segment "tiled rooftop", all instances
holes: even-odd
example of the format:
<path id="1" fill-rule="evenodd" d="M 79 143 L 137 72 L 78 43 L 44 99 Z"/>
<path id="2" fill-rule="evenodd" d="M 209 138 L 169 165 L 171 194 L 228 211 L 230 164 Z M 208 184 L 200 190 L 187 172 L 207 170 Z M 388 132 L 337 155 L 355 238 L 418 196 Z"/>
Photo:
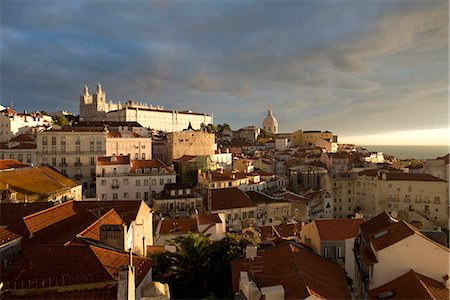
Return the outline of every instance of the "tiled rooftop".
<path id="1" fill-rule="evenodd" d="M 258 251 L 258 255 L 252 260 L 237 260 L 232 262 L 232 275 L 233 291 L 238 293 L 240 271 L 247 271 L 250 278 L 254 280 L 259 288 L 268 286 L 281 285 L 284 287 L 286 299 L 303 299 L 313 294 L 322 299 L 351 299 L 347 286 L 346 278 L 343 269 L 337 264 L 327 260 L 298 245 L 290 243 L 283 243 L 277 246 Z"/>
<path id="2" fill-rule="evenodd" d="M 256 207 L 256 203 L 249 198 L 245 193 L 237 188 L 226 188 L 224 189 L 215 189 L 211 190 L 212 211 L 226 210 L 235 208 Z"/>
<path id="3" fill-rule="evenodd" d="M 377 288 L 369 291 L 369 299 L 380 299 L 380 295 L 387 294 L 387 293 L 392 294 L 389 299 L 441 299 L 449 299 L 449 291 L 442 282 L 439 282 L 428 277 L 415 272 L 414 270 L 410 270 L 409 272 Z"/>
<path id="4" fill-rule="evenodd" d="M 315 219 L 314 221 L 317 227 L 320 238 L 323 241 L 339 241 L 358 236 L 360 224 L 365 223 L 364 219 Z"/>

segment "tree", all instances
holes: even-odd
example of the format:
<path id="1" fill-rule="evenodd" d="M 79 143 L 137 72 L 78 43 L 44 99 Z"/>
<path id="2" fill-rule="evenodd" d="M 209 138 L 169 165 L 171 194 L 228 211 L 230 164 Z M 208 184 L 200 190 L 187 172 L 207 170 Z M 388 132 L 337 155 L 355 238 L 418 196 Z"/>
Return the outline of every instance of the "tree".
<path id="1" fill-rule="evenodd" d="M 53 118 L 54 123 L 61 126 L 64 125 L 68 125 L 70 124 L 68 119 L 63 115 L 58 116 Z"/>

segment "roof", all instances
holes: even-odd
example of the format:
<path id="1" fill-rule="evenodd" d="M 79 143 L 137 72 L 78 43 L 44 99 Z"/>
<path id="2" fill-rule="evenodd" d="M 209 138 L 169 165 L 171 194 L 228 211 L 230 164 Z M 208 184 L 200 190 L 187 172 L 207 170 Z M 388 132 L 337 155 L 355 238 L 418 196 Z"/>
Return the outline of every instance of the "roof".
<path id="1" fill-rule="evenodd" d="M 291 202 L 300 202 L 306 204 L 308 204 L 310 200 L 307 198 L 294 193 L 290 191 L 287 191 L 280 195 L 283 197 L 287 200 Z"/>
<path id="2" fill-rule="evenodd" d="M 263 193 L 256 191 L 247 191 L 245 192 L 250 198 L 250 199 L 256 203 L 266 203 L 285 202 L 290 202 L 284 198 L 275 198 Z"/>
<path id="3" fill-rule="evenodd" d="M 320 238 L 323 241 L 340 241 L 351 238 L 358 236 L 360 224 L 365 223 L 365 219 L 315 219 L 314 221 L 317 227 Z"/>
<path id="4" fill-rule="evenodd" d="M 160 169 L 164 169 L 168 172 L 174 172 L 174 171 L 160 160 L 158 159 L 155 159 L 151 160 L 131 160 L 131 171 L 134 172 L 138 169 L 143 169 L 147 168 L 152 169 L 156 168 Z"/>
<path id="5" fill-rule="evenodd" d="M 345 154 L 338 152 L 336 153 L 326 153 L 327 156 L 333 159 L 348 159 L 348 155 L 347 157 Z"/>
<path id="6" fill-rule="evenodd" d="M 196 158 L 198 156 L 187 155 L 183 155 L 183 156 L 177 159 L 176 160 L 176 161 L 184 163 L 184 162 L 188 162 Z"/>
<path id="7" fill-rule="evenodd" d="M 282 223 L 276 226 L 274 225 L 261 226 L 257 228 L 260 231 L 262 240 L 263 239 L 268 239 L 266 238 L 277 236 L 286 238 L 292 236 L 298 235 L 300 232 L 302 227 L 300 223 L 292 224 Z"/>
<path id="8" fill-rule="evenodd" d="M 8 149 L 18 149 L 16 150 L 23 149 L 37 149 L 37 145 L 36 144 L 28 143 L 22 143 L 18 145 L 10 148 Z"/>
<path id="9" fill-rule="evenodd" d="M 106 125 L 109 127 L 116 127 L 118 128 L 120 126 L 125 127 L 123 126 L 130 127 L 141 127 L 143 126 L 139 123 L 134 121 L 132 122 L 112 121 L 81 121 L 74 124 L 73 123 L 73 127 L 99 127 L 103 129 Z"/>
<path id="10" fill-rule="evenodd" d="M 165 190 L 170 190 L 187 189 L 191 189 L 193 188 L 191 184 L 190 183 L 186 183 L 178 182 L 180 183 L 175 183 L 165 184 L 164 187 Z"/>
<path id="11" fill-rule="evenodd" d="M 327 260 L 300 246 L 292 243 L 283 243 L 277 246 L 258 251 L 258 256 L 252 260 L 240 260 L 232 261 L 232 277 L 233 291 L 238 293 L 239 287 L 240 271 L 247 271 L 250 278 L 255 281 L 259 288 L 277 285 L 282 285 L 285 291 L 285 299 L 303 299 L 312 294 L 318 295 L 321 299 L 352 299 L 348 290 L 345 274 L 342 267 L 335 263 Z"/>
<path id="12" fill-rule="evenodd" d="M 11 225 L 17 222 L 26 216 L 53 206 L 54 204 L 50 202 L 37 202 L 35 203 L 0 203 L 0 225 L 4 226 L 7 225 Z"/>
<path id="13" fill-rule="evenodd" d="M 6 292 L 2 295 L 4 299 L 20 299 L 29 300 L 31 296 L 33 300 L 55 299 L 64 300 L 69 300 L 79 299 L 88 300 L 92 299 L 113 300 L 117 300 L 117 283 L 111 283 L 104 287 L 100 288 L 91 288 L 82 290 L 64 291 L 53 290 L 49 291 L 43 292 L 38 289 L 35 292 L 37 293 L 28 294 L 20 296 L 18 295 L 14 295 L 10 292 Z"/>
<path id="14" fill-rule="evenodd" d="M 12 169 L 19 168 L 30 167 L 30 165 L 28 165 L 16 160 L 6 159 L 2 160 L 0 160 L 0 170 Z"/>
<path id="15" fill-rule="evenodd" d="M 215 214 L 197 214 L 196 216 L 198 224 L 201 225 L 211 224 L 222 223 L 222 221 L 217 213 L 213 213 Z"/>
<path id="16" fill-rule="evenodd" d="M 100 229 L 102 225 L 106 224 L 110 225 L 115 224 L 122 225 L 124 222 L 116 212 L 114 209 L 112 209 L 106 213 L 84 230 L 80 233 L 78 235 L 79 237 L 86 238 L 93 240 L 100 241 Z"/>
<path id="17" fill-rule="evenodd" d="M 9 140 L 9 142 L 35 142 L 35 139 L 28 135 L 22 134 L 19 135 Z"/>
<path id="18" fill-rule="evenodd" d="M 77 284 L 100 282 L 109 282 L 118 280 L 118 271 L 121 266 L 128 265 L 129 259 L 129 254 L 111 250 L 91 245 L 74 245 L 66 246 L 44 245 L 37 245 L 30 251 L 25 252 L 13 261 L 9 269 L 1 275 L 6 287 L 11 286 L 15 282 L 27 281 L 35 282 L 39 282 L 39 287 L 46 286 L 61 286 L 64 278 L 66 283 Z M 136 280 L 138 285 L 150 270 L 152 265 L 149 259 L 133 256 L 133 264 L 136 269 Z"/>
<path id="19" fill-rule="evenodd" d="M 376 177 L 378 175 L 378 171 L 380 170 L 376 169 L 366 169 L 368 170 L 364 170 L 359 172 L 358 173 L 359 176 L 363 176 Z"/>
<path id="20" fill-rule="evenodd" d="M 166 219 L 161 221 L 161 225 L 159 233 L 162 234 L 187 234 L 190 232 L 198 232 L 197 221 L 195 218 L 190 218 L 188 219 Z"/>
<path id="21" fill-rule="evenodd" d="M 39 194 L 45 197 L 56 192 L 73 188 L 79 185 L 56 170 L 50 167 L 37 167 L 35 168 L 19 169 L 6 172 L 0 172 L 0 183 L 4 184 L 8 184 L 11 189 L 24 194 L 31 195 Z"/>
<path id="22" fill-rule="evenodd" d="M 119 156 L 99 156 L 97 159 L 97 165 L 101 166 L 104 165 L 129 165 L 130 163 L 130 157 L 129 155 L 125 156 L 121 155 Z"/>
<path id="23" fill-rule="evenodd" d="M 388 299 L 449 299 L 449 289 L 446 288 L 444 284 L 428 277 L 415 272 L 414 270 L 411 270 L 403 275 L 379 287 L 369 291 L 369 299 L 380 299 L 379 294 L 392 292 L 394 294 Z"/>
<path id="24" fill-rule="evenodd" d="M 0 248 L 11 241 L 21 238 L 21 236 L 5 228 L 1 228 L 0 226 Z"/>
<path id="25" fill-rule="evenodd" d="M 386 173 L 386 180 L 396 180 L 417 181 L 430 181 L 443 182 L 447 182 L 444 180 L 436 177 L 429 174 L 425 174 L 407 173 Z"/>
<path id="26" fill-rule="evenodd" d="M 226 188 L 222 189 L 211 189 L 211 195 L 212 211 L 226 210 L 229 209 L 249 207 L 256 207 L 256 203 L 249 198 L 244 192 L 237 188 Z"/>

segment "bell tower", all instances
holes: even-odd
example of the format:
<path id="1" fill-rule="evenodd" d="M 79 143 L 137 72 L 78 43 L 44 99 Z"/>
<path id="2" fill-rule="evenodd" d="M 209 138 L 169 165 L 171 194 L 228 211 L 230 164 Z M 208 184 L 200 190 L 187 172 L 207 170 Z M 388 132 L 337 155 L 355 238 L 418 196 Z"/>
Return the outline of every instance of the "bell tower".
<path id="1" fill-rule="evenodd" d="M 99 111 L 104 112 L 106 107 L 106 95 L 103 91 L 100 82 L 98 82 L 97 87 L 96 93 L 93 95 L 94 99 L 94 104 L 96 104 L 97 111 Z"/>

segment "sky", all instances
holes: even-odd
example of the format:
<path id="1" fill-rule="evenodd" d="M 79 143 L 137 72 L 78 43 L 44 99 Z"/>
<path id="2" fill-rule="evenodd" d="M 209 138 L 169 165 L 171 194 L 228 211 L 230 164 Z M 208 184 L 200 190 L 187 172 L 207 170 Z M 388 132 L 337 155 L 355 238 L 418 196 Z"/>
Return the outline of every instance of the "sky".
<path id="1" fill-rule="evenodd" d="M 79 111 L 79 98 L 86 83 L 92 92 L 100 81 L 108 99 L 116 102 L 131 99 L 156 105 L 163 105 L 165 109 L 188 110 L 213 114 L 215 123 L 229 123 L 234 130 L 249 125 L 261 126 L 269 106 L 278 120 L 281 133 L 299 130 L 330 130 L 339 136 L 339 141 L 363 144 L 447 144 L 449 135 L 448 77 L 449 73 L 449 1 L 386 1 L 282 1 L 213 0 L 95 1 L 46 1 L 0 0 L 0 103 L 6 106 L 13 102 L 14 110 Z"/>

